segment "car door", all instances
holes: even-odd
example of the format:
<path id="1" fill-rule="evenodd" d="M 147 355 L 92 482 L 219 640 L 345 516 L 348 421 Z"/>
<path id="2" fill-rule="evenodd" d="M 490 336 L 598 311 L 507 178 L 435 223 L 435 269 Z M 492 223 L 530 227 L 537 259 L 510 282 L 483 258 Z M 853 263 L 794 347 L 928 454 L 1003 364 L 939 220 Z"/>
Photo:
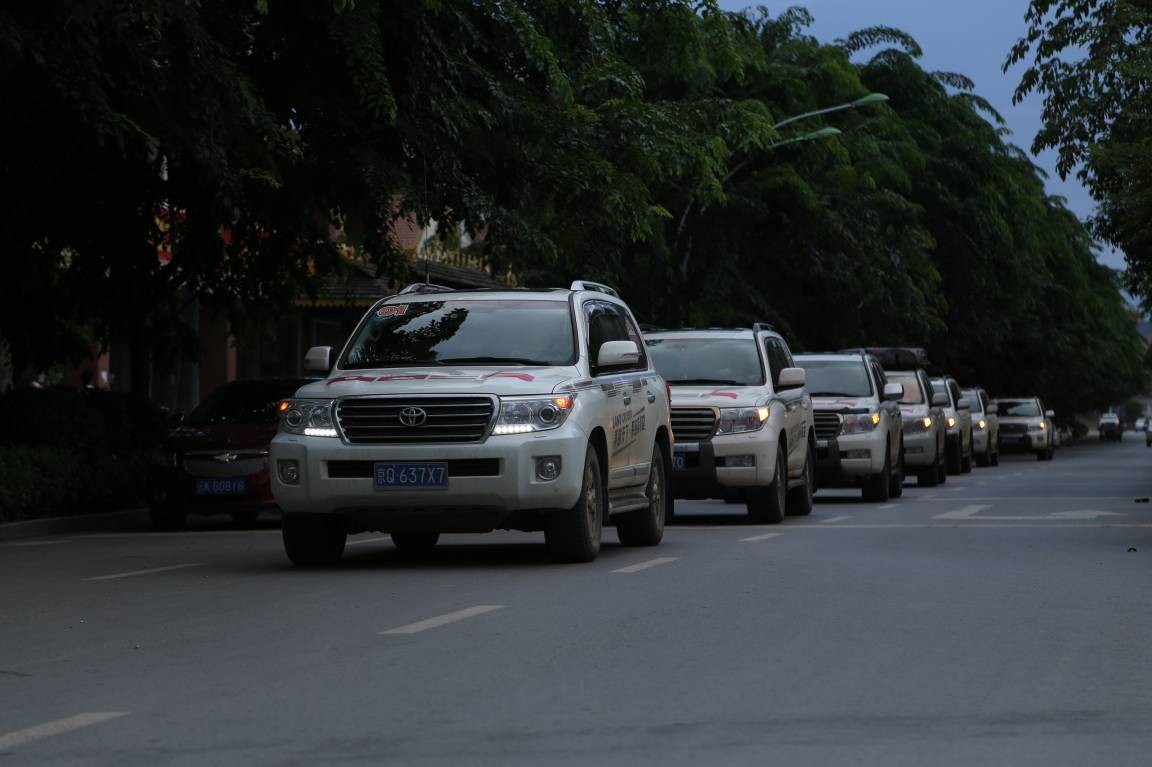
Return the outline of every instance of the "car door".
<path id="1" fill-rule="evenodd" d="M 961 426 L 960 437 L 962 453 L 970 449 L 972 437 L 972 419 L 971 410 L 963 410 L 959 408 L 959 402 L 963 397 L 957 382 L 953 379 L 947 379 L 946 384 L 948 388 L 956 410 L 956 417 Z"/>
<path id="2" fill-rule="evenodd" d="M 788 451 L 787 459 L 789 474 L 794 476 L 802 472 L 807 455 L 807 437 L 805 428 L 806 420 L 804 416 L 809 402 L 804 388 L 780 391 L 778 387 L 781 370 L 794 366 L 790 353 L 780 338 L 766 336 L 764 346 L 770 372 L 772 389 L 784 408 L 785 433 L 787 437 Z"/>
<path id="3" fill-rule="evenodd" d="M 901 455 L 902 415 L 900 409 L 899 402 L 886 400 L 884 396 L 884 389 L 887 384 L 887 376 L 878 362 L 874 359 L 869 359 L 868 363 L 874 383 L 879 401 L 879 408 L 887 414 L 889 444 L 891 452 L 890 457 L 894 464 L 898 463 Z"/>
<path id="4" fill-rule="evenodd" d="M 647 473 L 646 465 L 642 476 L 637 476 L 637 442 L 651 443 L 646 439 L 648 426 L 643 381 L 647 366 L 644 347 L 640 345 L 642 368 L 638 365 L 623 369 L 600 370 L 596 363 L 599 349 L 606 342 L 632 340 L 627 319 L 617 307 L 608 301 L 588 300 L 583 306 L 588 342 L 587 351 L 594 382 L 598 384 L 606 403 L 603 423 L 607 440 L 608 463 L 605 472 L 609 489 L 624 488 L 646 481 Z M 650 455 L 644 459 L 645 465 L 650 461 Z"/>

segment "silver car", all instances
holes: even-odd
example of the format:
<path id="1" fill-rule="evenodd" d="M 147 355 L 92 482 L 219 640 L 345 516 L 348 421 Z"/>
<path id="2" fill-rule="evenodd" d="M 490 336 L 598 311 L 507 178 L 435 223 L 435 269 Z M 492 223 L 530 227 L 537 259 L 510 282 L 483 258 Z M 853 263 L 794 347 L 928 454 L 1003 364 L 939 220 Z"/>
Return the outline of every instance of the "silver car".
<path id="1" fill-rule="evenodd" d="M 980 387 L 962 390 L 962 394 L 971 406 L 971 415 L 973 427 L 973 451 L 976 464 L 982 467 L 999 465 L 999 426 L 998 407 L 989 397 L 986 391 Z"/>

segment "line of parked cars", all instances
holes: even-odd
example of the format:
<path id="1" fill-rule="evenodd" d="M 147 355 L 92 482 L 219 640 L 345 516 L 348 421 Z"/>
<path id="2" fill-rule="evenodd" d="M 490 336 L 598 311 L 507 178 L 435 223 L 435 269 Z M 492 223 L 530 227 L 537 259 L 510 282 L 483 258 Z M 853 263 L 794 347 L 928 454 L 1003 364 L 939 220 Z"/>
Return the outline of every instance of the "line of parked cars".
<path id="1" fill-rule="evenodd" d="M 678 499 L 720 499 L 745 506 L 752 521 L 771 524 L 811 513 L 818 487 L 858 487 L 865 500 L 881 502 L 901 496 L 909 473 L 931 488 L 951 475 L 998 463 L 1001 451 L 1023 450 L 1050 460 L 1054 446 L 1051 413 L 1035 398 L 992 400 L 981 387 L 964 389 L 949 375 L 930 377 L 924 350 L 887 348 L 793 355 L 783 337 L 767 324 L 725 329 L 643 329 L 614 289 L 580 280 L 563 290 L 456 290 L 420 283 L 381 300 L 368 311 L 343 348 L 314 347 L 305 356 L 305 368 L 317 378 L 230 383 L 212 394 L 173 431 L 150 475 L 151 516 L 158 529 L 180 530 L 189 514 L 226 512 L 247 523 L 263 510 L 280 510 L 286 554 L 298 566 L 339 560 L 349 533 L 386 532 L 400 549 L 434 547 L 441 534 L 510 529 L 541 532 L 552 555 L 560 561 L 589 561 L 598 555 L 603 526 L 614 527 L 623 546 L 656 546 Z"/>

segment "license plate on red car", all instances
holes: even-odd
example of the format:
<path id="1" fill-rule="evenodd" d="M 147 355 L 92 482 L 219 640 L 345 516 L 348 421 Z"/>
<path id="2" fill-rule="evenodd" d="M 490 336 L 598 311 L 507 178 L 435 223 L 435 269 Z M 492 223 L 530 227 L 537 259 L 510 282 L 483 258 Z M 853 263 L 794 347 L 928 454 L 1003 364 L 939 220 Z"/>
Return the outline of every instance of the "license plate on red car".
<path id="1" fill-rule="evenodd" d="M 195 479 L 195 495 L 200 496 L 232 496 L 245 494 L 247 488 L 245 477 L 237 478 Z"/>
<path id="2" fill-rule="evenodd" d="M 375 463 L 373 473 L 375 490 L 416 489 L 446 489 L 448 485 L 447 463 Z"/>

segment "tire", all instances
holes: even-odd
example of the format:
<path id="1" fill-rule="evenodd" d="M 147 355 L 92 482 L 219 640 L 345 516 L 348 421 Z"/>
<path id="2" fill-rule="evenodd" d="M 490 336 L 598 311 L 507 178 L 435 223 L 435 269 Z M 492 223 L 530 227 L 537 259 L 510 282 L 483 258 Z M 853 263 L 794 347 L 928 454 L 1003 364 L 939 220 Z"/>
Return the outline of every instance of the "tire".
<path id="1" fill-rule="evenodd" d="M 991 447 L 988 447 L 984 453 L 975 455 L 975 462 L 978 467 L 987 467 L 991 465 Z"/>
<path id="2" fill-rule="evenodd" d="M 994 467 L 999 466 L 1000 460 L 1000 453 L 998 448 L 990 457 L 990 465 Z"/>
<path id="3" fill-rule="evenodd" d="M 342 519 L 334 517 L 285 515 L 283 518 L 282 537 L 286 555 L 296 567 L 310 567 L 332 565 L 341 559 L 346 542 L 347 535 Z"/>
<path id="4" fill-rule="evenodd" d="M 804 471 L 805 479 L 804 484 L 788 491 L 786 502 L 786 514 L 790 516 L 807 516 L 811 514 L 814 503 L 813 499 L 815 491 L 815 451 L 811 443 L 809 443 Z"/>
<path id="5" fill-rule="evenodd" d="M 750 495 L 747 504 L 747 511 L 750 518 L 756 524 L 779 524 L 784 520 L 787 506 L 787 459 L 784 445 L 780 444 L 777 449 L 776 466 L 774 480 L 768 488 L 756 488 Z"/>
<path id="6" fill-rule="evenodd" d="M 903 484 L 905 477 L 905 468 L 903 456 L 903 443 L 901 442 L 899 453 L 898 464 L 891 475 L 890 480 L 889 494 L 890 498 L 901 498 L 903 494 Z"/>
<path id="7" fill-rule="evenodd" d="M 670 503 L 667 466 L 662 447 L 658 443 L 654 446 L 648 486 L 646 492 L 649 502 L 648 508 L 622 514 L 616 522 L 616 529 L 619 542 L 625 546 L 655 546 L 661 542 L 664 530 L 667 508 Z"/>
<path id="8" fill-rule="evenodd" d="M 961 473 L 967 474 L 972 472 L 973 466 L 973 450 L 971 441 L 969 441 L 969 448 L 967 454 L 961 456 Z"/>
<path id="9" fill-rule="evenodd" d="M 154 529 L 161 532 L 178 532 L 185 529 L 187 518 L 187 513 L 178 511 L 173 511 L 151 506 L 149 510 L 149 515 L 151 523 Z"/>
<path id="10" fill-rule="evenodd" d="M 917 482 L 919 487 L 935 487 L 940 484 L 941 464 L 938 462 L 932 466 L 917 472 Z"/>
<path id="11" fill-rule="evenodd" d="M 558 514 L 550 520 L 545 530 L 545 542 L 552 559 L 560 562 L 577 563 L 589 562 L 596 559 L 600 551 L 602 527 L 605 516 L 607 498 L 599 456 L 593 445 L 588 444 L 580 496 L 573 507 Z"/>
<path id="12" fill-rule="evenodd" d="M 946 444 L 946 473 L 949 475 L 957 475 L 962 473 L 962 462 L 961 449 L 958 443 L 955 448 L 951 448 Z"/>
<path id="13" fill-rule="evenodd" d="M 405 552 L 423 552 L 431 550 L 438 542 L 441 533 L 435 532 L 393 532 L 390 536 L 394 546 L 398 549 Z"/>
<path id="14" fill-rule="evenodd" d="M 883 503 L 889 500 L 892 469 L 889 446 L 885 446 L 885 460 L 881 472 L 868 478 L 865 482 L 862 492 L 863 500 L 867 502 Z"/>
<path id="15" fill-rule="evenodd" d="M 234 523 L 240 527 L 249 527 L 255 524 L 259 517 L 260 512 L 256 510 L 247 510 L 249 511 L 232 512 L 230 515 Z"/>

